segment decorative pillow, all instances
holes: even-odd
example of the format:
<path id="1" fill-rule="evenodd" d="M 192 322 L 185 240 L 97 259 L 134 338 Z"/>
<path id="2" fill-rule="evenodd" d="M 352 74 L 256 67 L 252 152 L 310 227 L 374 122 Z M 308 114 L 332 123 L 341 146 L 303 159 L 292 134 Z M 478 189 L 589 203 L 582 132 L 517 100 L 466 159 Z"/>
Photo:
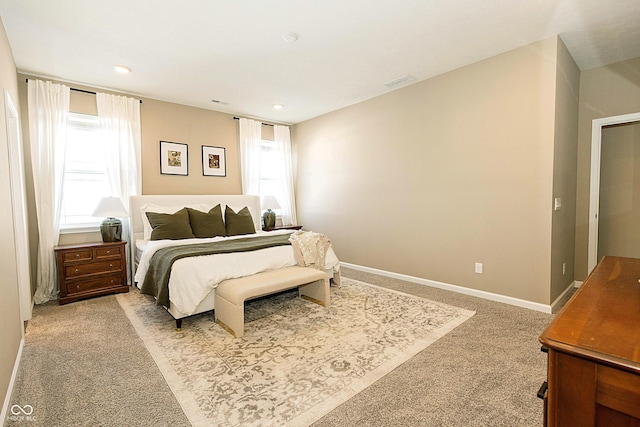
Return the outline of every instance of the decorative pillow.
<path id="1" fill-rule="evenodd" d="M 226 235 L 231 236 L 249 234 L 255 234 L 256 232 L 252 216 L 248 208 L 246 206 L 236 213 L 228 206 L 225 207 L 225 217 Z"/>
<path id="2" fill-rule="evenodd" d="M 220 203 L 207 212 L 203 212 L 192 208 L 187 208 L 191 228 L 196 238 L 203 238 L 221 236 L 226 236 L 226 231 L 223 219 Z"/>
<path id="3" fill-rule="evenodd" d="M 172 214 L 152 212 L 146 212 L 146 214 L 152 227 L 151 240 L 159 240 L 168 239 L 175 240 L 191 238 L 195 237 L 192 231 L 189 221 L 189 215 L 186 207 Z"/>
<path id="4" fill-rule="evenodd" d="M 149 203 L 151 204 L 142 205 L 140 209 L 142 220 L 144 235 L 143 240 L 151 240 L 152 227 L 146 215 L 147 212 L 163 213 L 172 214 L 182 209 L 185 205 L 164 206 Z M 212 205 L 200 204 L 191 204 L 185 206 L 206 212 Z"/>

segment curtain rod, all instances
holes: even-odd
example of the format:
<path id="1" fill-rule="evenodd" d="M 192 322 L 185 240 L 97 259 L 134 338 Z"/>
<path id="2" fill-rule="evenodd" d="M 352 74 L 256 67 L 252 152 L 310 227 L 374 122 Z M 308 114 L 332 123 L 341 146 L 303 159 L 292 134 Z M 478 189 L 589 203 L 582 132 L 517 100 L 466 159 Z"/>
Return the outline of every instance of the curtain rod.
<path id="1" fill-rule="evenodd" d="M 97 93 L 93 91 L 90 91 L 76 88 L 70 87 L 69 86 L 70 90 L 83 93 L 91 94 L 96 95 Z M 28 83 L 29 79 L 28 78 L 24 80 Z M 139 101 L 142 105 L 142 100 L 140 100 Z"/>
<path id="2" fill-rule="evenodd" d="M 267 126 L 273 127 L 275 126 L 274 124 L 270 124 L 261 122 L 262 125 Z M 241 118 L 233 116 L 235 117 L 233 117 L 234 120 L 238 120 Z"/>

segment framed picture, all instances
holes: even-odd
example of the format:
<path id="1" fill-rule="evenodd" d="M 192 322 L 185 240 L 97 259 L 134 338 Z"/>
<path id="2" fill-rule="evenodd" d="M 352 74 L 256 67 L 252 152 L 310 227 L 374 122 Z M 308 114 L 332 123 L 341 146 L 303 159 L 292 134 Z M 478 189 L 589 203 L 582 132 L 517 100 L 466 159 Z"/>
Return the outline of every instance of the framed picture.
<path id="1" fill-rule="evenodd" d="M 160 170 L 161 174 L 178 175 L 188 176 L 188 146 L 187 144 L 164 141 L 160 141 Z"/>
<path id="2" fill-rule="evenodd" d="M 226 177 L 226 155 L 224 147 L 202 146 L 202 158 L 203 176 L 213 176 Z"/>

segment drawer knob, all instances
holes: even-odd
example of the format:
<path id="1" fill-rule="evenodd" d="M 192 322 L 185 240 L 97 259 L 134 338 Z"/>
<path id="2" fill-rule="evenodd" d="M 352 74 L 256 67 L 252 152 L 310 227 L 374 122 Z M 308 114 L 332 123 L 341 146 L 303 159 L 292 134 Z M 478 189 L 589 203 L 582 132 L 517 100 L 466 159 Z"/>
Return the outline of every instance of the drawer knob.
<path id="1" fill-rule="evenodd" d="M 112 268 L 113 266 L 113 264 L 110 264 L 109 267 Z"/>
<path id="2" fill-rule="evenodd" d="M 74 273 L 78 273 L 79 271 L 80 270 L 76 268 L 74 271 L 76 272 Z"/>
<path id="3" fill-rule="evenodd" d="M 77 258 L 81 257 L 80 256 L 80 254 L 78 253 L 74 256 Z"/>
<path id="4" fill-rule="evenodd" d="M 110 282 L 110 284 L 114 284 L 115 281 L 112 279 Z"/>
<path id="5" fill-rule="evenodd" d="M 108 251 L 105 253 L 110 254 L 110 250 L 106 250 Z"/>
<path id="6" fill-rule="evenodd" d="M 80 286 L 78 284 L 76 287 L 77 290 L 80 290 Z"/>

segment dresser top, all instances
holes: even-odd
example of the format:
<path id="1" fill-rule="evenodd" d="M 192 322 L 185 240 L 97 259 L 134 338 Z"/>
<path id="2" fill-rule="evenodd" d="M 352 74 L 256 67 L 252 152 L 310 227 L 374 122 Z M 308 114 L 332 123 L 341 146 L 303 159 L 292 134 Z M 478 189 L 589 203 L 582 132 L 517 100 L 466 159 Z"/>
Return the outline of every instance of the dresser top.
<path id="1" fill-rule="evenodd" d="M 111 246 L 115 246 L 125 244 L 128 242 L 124 241 L 108 242 L 94 242 L 82 243 L 72 244 L 58 245 L 54 247 L 54 250 L 57 251 L 61 250 L 78 249 L 92 247 Z"/>
<path id="2" fill-rule="evenodd" d="M 540 337 L 540 341 L 549 347 L 618 367 L 640 373 L 640 259 L 617 257 L 604 257 L 577 292 L 551 323 Z"/>

